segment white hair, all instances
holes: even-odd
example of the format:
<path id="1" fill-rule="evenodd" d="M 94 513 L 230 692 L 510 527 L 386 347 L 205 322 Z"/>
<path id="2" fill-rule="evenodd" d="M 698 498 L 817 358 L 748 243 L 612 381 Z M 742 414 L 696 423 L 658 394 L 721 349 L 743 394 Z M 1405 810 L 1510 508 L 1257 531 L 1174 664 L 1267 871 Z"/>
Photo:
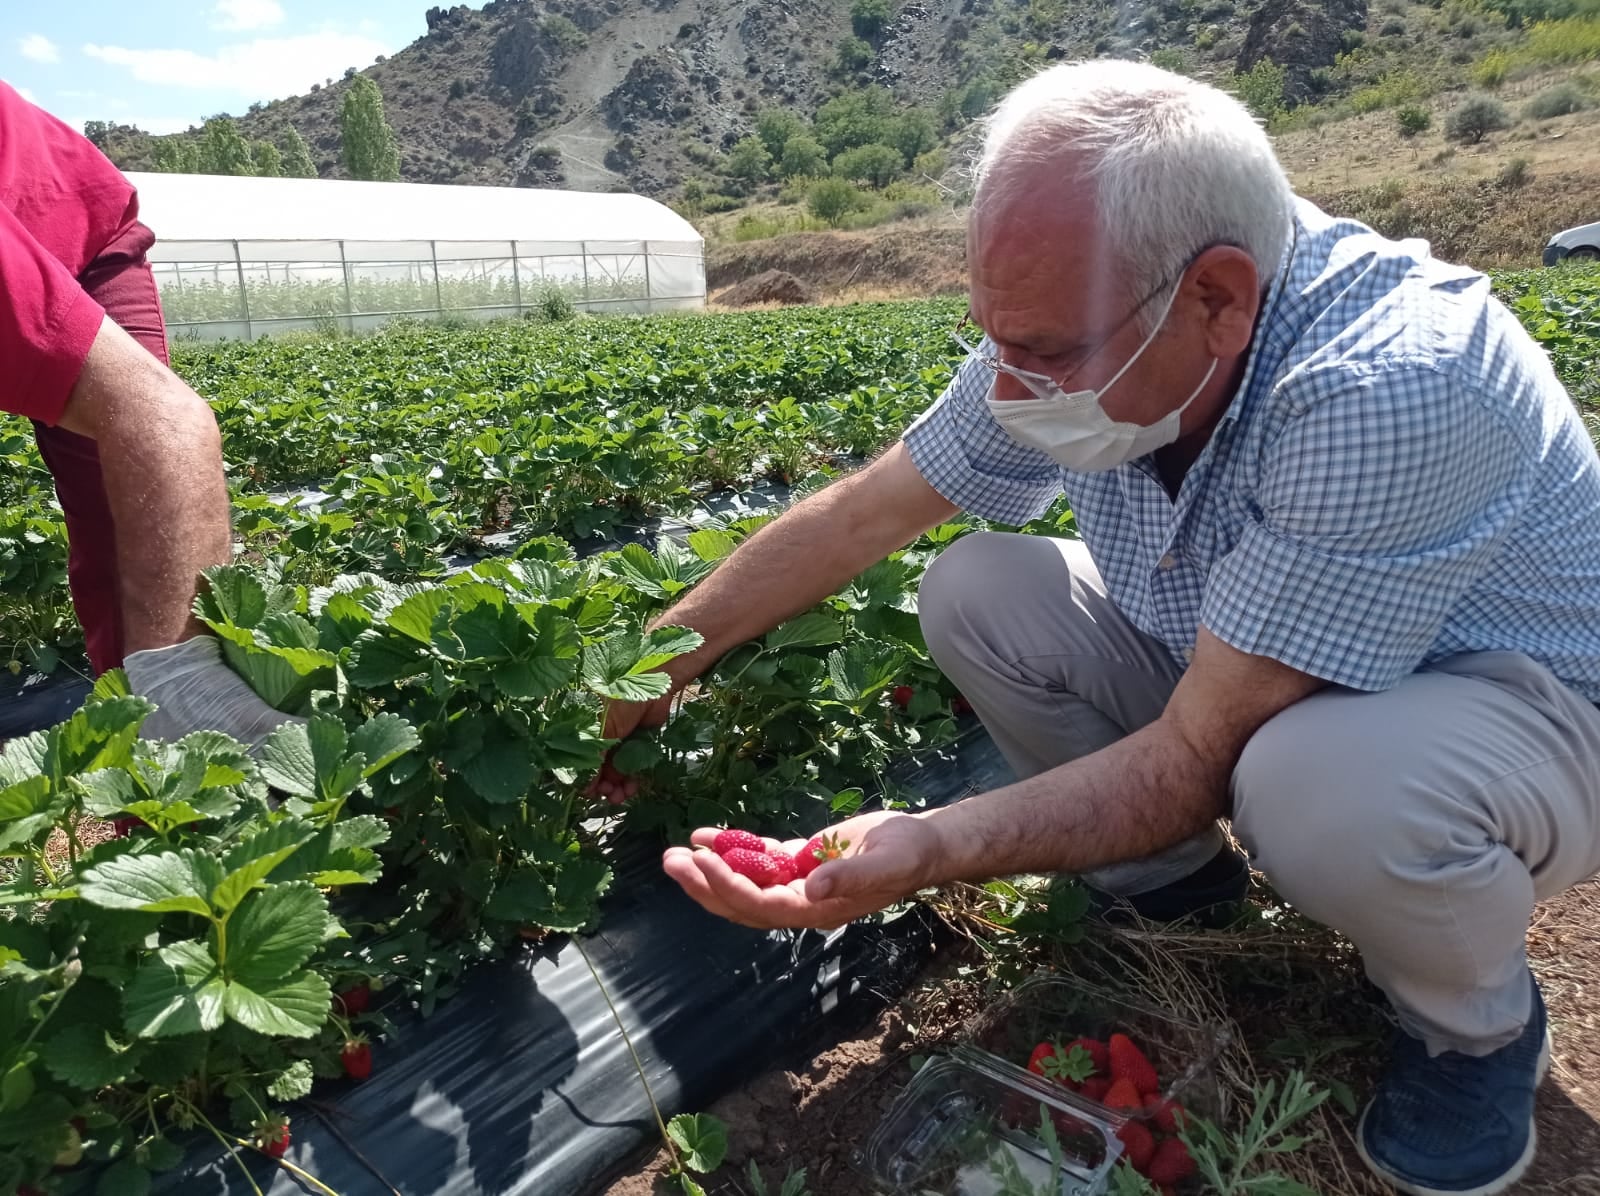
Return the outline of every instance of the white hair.
<path id="1" fill-rule="evenodd" d="M 1201 251 L 1216 244 L 1234 245 L 1252 256 L 1264 291 L 1275 274 L 1289 239 L 1293 204 L 1292 188 L 1263 128 L 1237 99 L 1207 84 L 1145 64 L 1115 59 L 1058 64 L 1014 88 L 990 117 L 976 173 L 974 212 L 995 212 L 1016 198 L 1042 194 L 1037 167 L 1071 167 L 1074 175 L 1063 182 L 1092 184 L 1097 219 L 1115 257 L 1130 273 L 1130 290 L 1140 299 L 1165 282 L 1175 283 L 1183 268 Z M 1148 332 L 1160 308 L 1146 306 L 1138 320 Z"/>

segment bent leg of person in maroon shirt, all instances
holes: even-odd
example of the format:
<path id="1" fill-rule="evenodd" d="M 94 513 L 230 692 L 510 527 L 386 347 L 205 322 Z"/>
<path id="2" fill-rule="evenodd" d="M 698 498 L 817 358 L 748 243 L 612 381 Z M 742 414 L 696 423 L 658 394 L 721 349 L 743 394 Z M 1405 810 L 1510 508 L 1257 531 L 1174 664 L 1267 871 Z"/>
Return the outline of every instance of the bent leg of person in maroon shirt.
<path id="1" fill-rule="evenodd" d="M 124 652 L 116 536 L 94 440 L 35 422 L 36 439 L 43 459 L 54 477 L 57 495 L 64 514 L 70 544 L 68 574 L 74 607 L 83 630 L 90 663 L 97 674 L 121 665 Z M 78 281 L 116 323 L 164 364 L 169 360 L 157 287 L 144 253 L 151 241 L 148 231 L 134 224 L 85 269 Z"/>

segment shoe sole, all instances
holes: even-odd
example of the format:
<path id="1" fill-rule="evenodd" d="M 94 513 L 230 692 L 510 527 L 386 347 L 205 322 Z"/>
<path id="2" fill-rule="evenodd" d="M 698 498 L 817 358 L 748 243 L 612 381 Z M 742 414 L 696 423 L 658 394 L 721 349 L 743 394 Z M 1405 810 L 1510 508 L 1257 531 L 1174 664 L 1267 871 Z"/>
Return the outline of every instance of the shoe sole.
<path id="1" fill-rule="evenodd" d="M 1473 1188 L 1433 1188 L 1407 1181 L 1373 1160 L 1365 1149 L 1363 1129 L 1366 1117 L 1372 1106 L 1370 1102 L 1363 1111 L 1356 1132 L 1356 1146 L 1361 1159 L 1370 1170 L 1396 1190 L 1409 1196 L 1496 1196 L 1518 1182 L 1532 1163 L 1537 1149 L 1536 1125 L 1530 1120 L 1528 1143 L 1522 1156 L 1512 1168 L 1487 1184 Z M 1547 1026 L 1536 1073 L 1536 1089 L 1547 1077 L 1551 1065 L 1552 1039 Z"/>

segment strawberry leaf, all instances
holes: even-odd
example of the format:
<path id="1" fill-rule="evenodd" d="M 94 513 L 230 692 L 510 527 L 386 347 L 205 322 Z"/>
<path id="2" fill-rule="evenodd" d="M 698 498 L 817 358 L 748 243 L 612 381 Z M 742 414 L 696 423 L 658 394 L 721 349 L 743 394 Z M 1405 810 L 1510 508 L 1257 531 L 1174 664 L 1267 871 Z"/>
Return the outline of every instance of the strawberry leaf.
<path id="1" fill-rule="evenodd" d="M 124 1019 L 129 1032 L 140 1038 L 161 1038 L 219 1029 L 224 1019 L 223 1005 L 225 985 L 211 952 L 201 943 L 186 941 L 162 948 L 138 967 L 123 994 Z"/>
<path id="2" fill-rule="evenodd" d="M 186 912 L 209 918 L 211 914 L 210 895 L 222 880 L 222 869 L 217 860 L 193 849 L 154 855 L 123 855 L 88 869 L 79 887 L 79 895 L 87 902 L 105 908 L 131 910 L 153 913 Z"/>
<path id="3" fill-rule="evenodd" d="M 668 1123 L 667 1134 L 680 1152 L 685 1167 L 703 1174 L 716 1170 L 725 1159 L 728 1147 L 727 1130 L 725 1123 L 710 1114 L 679 1114 Z"/>
<path id="4" fill-rule="evenodd" d="M 41 1062 L 60 1081 L 91 1092 L 103 1087 L 121 1082 L 136 1071 L 144 1049 L 141 1044 L 123 1047 L 101 1026 L 78 1023 L 59 1031 L 45 1042 L 40 1053 Z"/>
<path id="5" fill-rule="evenodd" d="M 897 648 L 879 641 L 860 639 L 830 653 L 827 660 L 831 694 L 836 700 L 856 706 L 891 685 L 903 667 L 904 658 Z"/>
<path id="6" fill-rule="evenodd" d="M 384 621 L 387 626 L 421 645 L 432 645 L 435 623 L 440 613 L 450 602 L 450 593 L 441 587 L 430 587 L 414 592 L 391 611 Z"/>
<path id="7" fill-rule="evenodd" d="M 577 932 L 589 924 L 596 914 L 598 898 L 610 887 L 612 872 L 602 859 L 569 853 L 555 862 L 539 862 L 526 865 L 510 875 L 497 889 L 485 909 L 490 916 L 511 922 L 538 925 L 554 931 Z"/>
<path id="8" fill-rule="evenodd" d="M 260 883 L 316 834 L 313 827 L 292 818 L 277 823 L 239 844 L 230 851 L 223 864 L 228 873 L 211 895 L 212 904 L 222 914 L 230 913 Z"/>
<path id="9" fill-rule="evenodd" d="M 535 772 L 528 741 L 508 738 L 484 744 L 482 749 L 456 764 L 462 778 L 483 800 L 497 804 L 504 804 L 521 801 L 533 786 Z"/>
<path id="10" fill-rule="evenodd" d="M 824 612 L 812 611 L 790 620 L 768 633 L 763 642 L 766 648 L 773 651 L 788 648 L 824 646 L 839 643 L 843 637 L 843 629 L 837 618 Z"/>
<path id="11" fill-rule="evenodd" d="M 373 717 L 349 736 L 349 747 L 363 758 L 362 778 L 369 778 L 418 746 L 421 740 L 414 728 L 404 718 L 388 713 L 382 713 Z"/>
<path id="12" fill-rule="evenodd" d="M 309 1095 L 313 1087 L 314 1073 L 310 1060 L 300 1059 L 290 1065 L 269 1083 L 266 1092 L 276 1100 L 287 1101 L 299 1100 Z"/>
<path id="13" fill-rule="evenodd" d="M 230 980 L 226 988 L 224 1004 L 227 1017 L 262 1035 L 306 1038 L 313 1036 L 327 1021 L 331 996 L 330 986 L 322 976 L 308 970 L 290 979 L 263 986 Z"/>
<path id="14" fill-rule="evenodd" d="M 225 963 L 228 978 L 256 987 L 275 983 L 303 966 L 322 942 L 328 922 L 327 903 L 315 886 L 305 880 L 279 884 L 252 894 L 240 904 L 228 927 L 228 951 Z"/>
<path id="15" fill-rule="evenodd" d="M 351 649 L 346 674 L 351 684 L 361 688 L 376 688 L 427 673 L 432 659 L 421 646 L 412 641 L 376 630 L 367 630 L 360 635 Z"/>

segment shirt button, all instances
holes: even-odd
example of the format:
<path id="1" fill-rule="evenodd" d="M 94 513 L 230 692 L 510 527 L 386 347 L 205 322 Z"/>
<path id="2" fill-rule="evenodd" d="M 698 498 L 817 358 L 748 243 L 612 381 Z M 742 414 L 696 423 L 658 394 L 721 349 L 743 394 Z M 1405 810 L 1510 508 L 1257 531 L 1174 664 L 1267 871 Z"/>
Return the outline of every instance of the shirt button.
<path id="1" fill-rule="evenodd" d="M 1177 563 L 1177 559 L 1173 554 L 1169 553 L 1163 556 L 1158 563 L 1158 567 L 1164 571 L 1169 571 L 1176 567 Z"/>
<path id="2" fill-rule="evenodd" d="M 1186 663 L 1192 663 L 1194 656 L 1194 648 L 1192 646 L 1183 648 L 1182 655 Z"/>

